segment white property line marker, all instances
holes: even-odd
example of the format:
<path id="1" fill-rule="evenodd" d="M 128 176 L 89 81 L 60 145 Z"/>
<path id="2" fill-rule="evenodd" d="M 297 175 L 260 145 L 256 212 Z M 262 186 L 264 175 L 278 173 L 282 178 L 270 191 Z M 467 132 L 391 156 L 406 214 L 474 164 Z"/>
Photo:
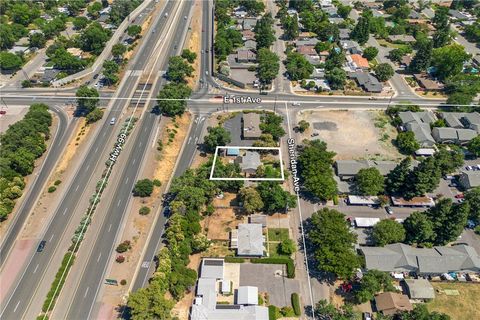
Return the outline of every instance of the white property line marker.
<path id="1" fill-rule="evenodd" d="M 312 318 L 315 319 L 315 307 L 313 297 L 313 293 L 311 283 L 307 251 L 305 241 L 305 236 L 303 222 L 302 211 L 301 209 L 299 193 L 297 192 L 296 192 L 299 215 L 299 218 L 302 238 L 302 243 L 304 254 L 305 265 L 307 273 L 307 280 L 309 288 L 309 290 L 311 305 Z M 287 121 L 289 139 L 291 139 L 291 128 L 289 116 L 288 106 L 286 102 L 285 101 L 285 106 Z"/>
<path id="2" fill-rule="evenodd" d="M 212 166 L 210 174 L 209 180 L 226 181 L 283 181 L 285 180 L 283 164 L 282 158 L 281 147 L 257 147 L 235 146 L 217 146 L 216 148 Z M 213 177 L 217 157 L 219 149 L 228 149 L 251 150 L 273 150 L 279 152 L 280 166 L 281 174 L 281 178 L 229 178 Z"/>

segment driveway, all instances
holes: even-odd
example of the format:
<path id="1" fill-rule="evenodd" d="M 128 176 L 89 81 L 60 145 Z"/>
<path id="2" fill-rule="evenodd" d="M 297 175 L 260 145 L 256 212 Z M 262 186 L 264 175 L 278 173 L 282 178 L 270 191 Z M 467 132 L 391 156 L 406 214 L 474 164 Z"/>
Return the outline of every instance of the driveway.
<path id="1" fill-rule="evenodd" d="M 283 276 L 276 276 L 275 272 L 282 271 L 286 274 L 285 265 L 265 264 L 257 264 L 243 263 L 240 267 L 240 286 L 254 286 L 258 287 L 259 292 L 267 292 L 269 296 L 269 303 L 278 307 L 291 306 L 291 294 L 300 290 L 299 285 L 299 281 L 295 279 L 289 279 Z"/>
<path id="2" fill-rule="evenodd" d="M 250 140 L 243 140 L 241 139 L 242 131 L 242 113 L 239 113 L 234 117 L 224 122 L 223 126 L 226 130 L 230 132 L 231 138 L 231 142 L 227 145 L 234 146 L 252 146 L 252 145 L 254 141 Z"/>

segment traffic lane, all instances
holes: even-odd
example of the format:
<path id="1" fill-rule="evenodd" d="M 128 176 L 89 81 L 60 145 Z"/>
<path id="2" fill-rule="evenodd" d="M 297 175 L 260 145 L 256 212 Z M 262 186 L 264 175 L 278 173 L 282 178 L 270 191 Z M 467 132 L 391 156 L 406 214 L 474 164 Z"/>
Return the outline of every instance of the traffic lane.
<path id="1" fill-rule="evenodd" d="M 143 287 L 148 283 L 148 279 L 152 276 L 156 268 L 154 261 L 159 249 L 161 242 L 167 218 L 165 215 L 165 208 L 162 208 L 160 215 L 154 227 L 154 229 L 143 258 L 143 262 L 137 274 L 135 279 L 133 279 L 134 284 L 132 288 L 133 292 Z M 184 148 L 175 171 L 173 177 L 179 177 L 189 168 L 195 153 L 197 145 L 196 143 L 199 139 L 205 123 L 205 118 L 195 116 L 188 137 L 186 137 Z"/>
<path id="2" fill-rule="evenodd" d="M 141 161 L 137 161 L 130 165 L 126 166 L 122 172 L 121 181 L 131 181 L 122 185 L 117 189 L 112 201 L 113 204 L 117 203 L 117 207 L 108 209 L 107 213 L 99 234 L 104 235 L 107 227 L 113 232 L 101 241 L 96 241 L 93 249 L 90 254 L 85 268 L 78 286 L 75 291 L 74 298 L 75 303 L 71 305 L 68 311 L 67 319 L 81 319 L 88 318 L 97 304 L 96 300 L 98 292 L 103 284 L 103 277 L 110 258 L 114 248 L 116 234 L 120 231 L 121 221 L 123 219 L 118 219 L 118 208 L 123 208 L 121 216 L 123 217 L 129 200 L 135 179 L 140 169 Z M 139 130 L 151 133 L 147 135 L 138 134 L 136 138 L 134 148 L 130 154 L 131 156 L 140 155 L 144 155 L 149 143 L 151 135 L 156 119 L 151 112 L 141 123 Z M 176 32 L 170 44 L 171 51 L 179 51 L 178 44 L 182 36 L 182 32 Z M 190 4 L 184 6 L 180 18 L 187 15 L 191 8 L 193 2 L 187 2 Z M 165 80 L 161 78 L 157 81 L 161 83 Z M 164 67 L 169 61 L 163 61 Z M 177 25 L 178 28 L 186 26 Z M 103 265 L 105 268 L 98 267 Z"/>

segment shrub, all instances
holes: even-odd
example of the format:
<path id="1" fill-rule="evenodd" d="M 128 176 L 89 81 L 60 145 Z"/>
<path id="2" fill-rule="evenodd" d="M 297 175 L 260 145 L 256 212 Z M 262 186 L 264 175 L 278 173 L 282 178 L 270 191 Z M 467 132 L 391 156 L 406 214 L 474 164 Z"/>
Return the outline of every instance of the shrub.
<path id="1" fill-rule="evenodd" d="M 118 257 L 117 255 L 116 262 L 119 263 L 123 263 L 125 261 L 125 257 L 123 255 L 119 255 Z"/>
<path id="2" fill-rule="evenodd" d="M 264 301 L 261 295 L 259 293 L 258 296 L 258 305 L 262 306 L 264 303 Z"/>
<path id="3" fill-rule="evenodd" d="M 280 253 L 287 255 L 289 255 L 293 254 L 296 250 L 296 246 L 293 240 L 289 239 L 285 239 L 280 243 L 279 248 Z"/>
<path id="4" fill-rule="evenodd" d="M 102 119 L 104 111 L 98 108 L 95 108 L 95 109 L 88 113 L 86 117 L 86 122 L 89 124 L 93 123 L 101 119 Z"/>
<path id="5" fill-rule="evenodd" d="M 48 189 L 48 193 L 52 193 L 56 191 L 56 187 L 54 186 L 50 186 Z"/>
<path id="6" fill-rule="evenodd" d="M 271 306 L 268 306 L 269 316 L 269 320 L 275 320 L 281 317 L 280 313 L 279 308 L 273 305 L 269 305 Z"/>
<path id="7" fill-rule="evenodd" d="M 129 240 L 125 240 L 117 246 L 116 251 L 119 253 L 123 253 L 131 249 L 131 242 Z"/>
<path id="8" fill-rule="evenodd" d="M 291 317 L 295 315 L 295 314 L 292 308 L 287 306 L 285 306 L 281 308 L 280 313 L 283 317 Z"/>
<path id="9" fill-rule="evenodd" d="M 474 232 L 479 235 L 480 235 L 480 225 L 479 225 L 474 228 Z"/>
<path id="10" fill-rule="evenodd" d="M 142 215 L 148 215 L 151 211 L 151 209 L 149 207 L 143 206 L 139 209 L 139 214 Z"/>
<path id="11" fill-rule="evenodd" d="M 148 179 L 138 180 L 134 187 L 133 192 L 134 196 L 145 197 L 146 197 L 150 196 L 153 191 L 153 189 L 154 185 L 152 181 Z"/>
<path id="12" fill-rule="evenodd" d="M 75 259 L 74 253 L 68 251 L 64 256 L 62 263 L 59 269 L 56 274 L 53 282 L 42 307 L 42 312 L 47 312 L 53 308 L 55 304 L 57 298 L 60 293 L 66 278 L 67 277 L 62 277 L 63 273 L 68 274 L 68 271 L 73 264 Z M 56 290 L 58 286 L 59 290 Z"/>
<path id="13" fill-rule="evenodd" d="M 245 259 L 244 258 L 232 257 L 228 257 L 228 256 L 224 258 L 224 261 L 228 263 L 244 263 L 245 261 Z"/>
<path id="14" fill-rule="evenodd" d="M 153 181 L 153 185 L 157 187 L 160 187 L 161 185 L 161 181 L 157 179 L 154 179 Z"/>
<path id="15" fill-rule="evenodd" d="M 120 281 L 121 286 L 122 285 L 123 286 L 127 284 L 127 280 L 123 279 Z"/>
<path id="16" fill-rule="evenodd" d="M 299 297 L 298 293 L 292 293 L 291 297 L 291 301 L 294 312 L 296 316 L 300 316 L 301 315 L 301 311 Z"/>
<path id="17" fill-rule="evenodd" d="M 54 183 L 55 187 L 56 186 L 60 185 L 62 181 L 60 180 L 56 180 Z"/>

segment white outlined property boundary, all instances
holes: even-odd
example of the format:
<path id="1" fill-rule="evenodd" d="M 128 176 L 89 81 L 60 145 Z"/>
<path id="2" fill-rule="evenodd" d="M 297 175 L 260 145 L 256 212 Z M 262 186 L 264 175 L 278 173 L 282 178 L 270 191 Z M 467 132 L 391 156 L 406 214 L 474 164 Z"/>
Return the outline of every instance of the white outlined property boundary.
<path id="1" fill-rule="evenodd" d="M 284 181 L 285 179 L 283 163 L 282 158 L 281 147 L 260 147 L 238 146 L 217 146 L 216 148 L 212 166 L 209 179 L 211 180 L 224 181 Z M 218 154 L 219 149 L 223 149 L 256 150 L 274 150 L 279 152 L 280 169 L 281 173 L 281 178 L 225 178 L 213 177 L 214 170 Z"/>

